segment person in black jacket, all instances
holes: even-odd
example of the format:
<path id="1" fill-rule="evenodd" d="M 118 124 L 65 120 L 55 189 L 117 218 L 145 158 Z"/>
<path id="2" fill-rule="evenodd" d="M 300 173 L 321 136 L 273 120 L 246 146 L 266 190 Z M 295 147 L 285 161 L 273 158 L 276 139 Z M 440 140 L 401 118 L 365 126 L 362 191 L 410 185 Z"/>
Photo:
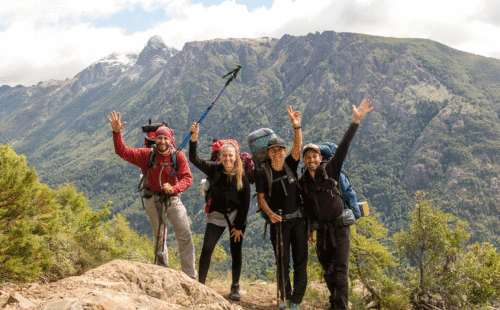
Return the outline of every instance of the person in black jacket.
<path id="1" fill-rule="evenodd" d="M 189 160 L 199 169 L 206 174 L 211 183 L 207 192 L 211 200 L 199 264 L 199 282 L 205 283 L 209 268 L 212 254 L 217 243 L 227 226 L 230 230 L 230 248 L 232 259 L 232 284 L 230 297 L 235 300 L 240 300 L 239 286 L 242 264 L 242 250 L 243 236 L 246 226 L 246 221 L 250 203 L 250 184 L 244 173 L 243 165 L 239 155 L 239 146 L 227 142 L 220 150 L 219 161 L 209 161 L 199 158 L 197 154 L 197 143 L 199 132 L 199 124 L 195 123 L 191 127 L 192 136 L 189 147 Z"/>
<path id="2" fill-rule="evenodd" d="M 271 138 L 268 142 L 267 149 L 270 161 L 257 171 L 256 184 L 257 200 L 263 212 L 265 212 L 272 224 L 270 237 L 277 260 L 277 268 L 278 286 L 281 297 L 280 309 L 299 309 L 307 287 L 307 266 L 308 252 L 306 224 L 302 210 L 298 183 L 297 170 L 300 159 L 300 153 L 302 145 L 302 138 L 300 118 L 301 113 L 293 110 L 290 105 L 287 110 L 294 130 L 294 136 L 291 152 L 287 157 L 285 141 L 278 137 Z M 293 259 L 293 289 L 290 280 L 290 251 Z M 282 242 L 278 241 L 277 231 L 281 236 Z M 278 210 L 282 210 L 282 215 L 277 214 Z"/>
<path id="3" fill-rule="evenodd" d="M 319 261 L 324 271 L 324 278 L 330 293 L 330 309 L 348 309 L 348 293 L 349 289 L 348 278 L 350 247 L 350 226 L 342 226 L 340 220 L 344 207 L 339 185 L 340 172 L 351 141 L 355 134 L 360 122 L 373 108 L 370 101 L 365 98 L 357 109 L 353 104 L 354 120 L 344 135 L 333 157 L 325 165 L 321 164 L 322 159 L 319 146 L 312 144 L 304 145 L 303 154 L 303 161 L 307 169 L 299 181 L 302 188 L 302 196 L 304 200 L 304 206 L 309 216 L 320 223 L 316 236 L 316 250 Z M 310 242 L 314 242 L 311 231 L 308 237 Z"/>

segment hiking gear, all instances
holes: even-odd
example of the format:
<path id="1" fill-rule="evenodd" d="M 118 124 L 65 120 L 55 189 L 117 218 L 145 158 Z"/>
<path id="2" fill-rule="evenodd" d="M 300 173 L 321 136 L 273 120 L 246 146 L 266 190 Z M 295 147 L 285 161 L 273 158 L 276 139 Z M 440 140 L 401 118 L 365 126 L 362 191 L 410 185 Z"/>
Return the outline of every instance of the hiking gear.
<path id="1" fill-rule="evenodd" d="M 237 283 L 235 283 L 231 285 L 230 299 L 231 298 L 233 300 L 240 301 L 241 297 L 240 293 L 239 292 L 239 284 Z"/>
<path id="2" fill-rule="evenodd" d="M 276 228 L 275 249 L 276 265 L 276 269 L 277 289 L 277 300 L 279 307 L 279 309 L 284 309 L 286 308 L 281 306 L 286 305 L 287 308 L 288 306 L 285 301 L 280 304 L 280 296 L 284 296 L 280 289 L 280 282 L 279 278 L 280 274 L 279 269 L 279 262 L 278 258 L 280 253 L 279 250 L 278 246 L 280 238 L 279 230 L 280 229 Z M 265 229 L 267 230 L 267 225 L 265 225 Z M 265 237 L 265 232 L 264 234 L 264 239 Z M 276 227 L 278 226 L 276 223 Z"/>
<path id="3" fill-rule="evenodd" d="M 289 305 L 289 309 L 292 310 L 300 310 L 300 304 L 290 303 Z"/>
<path id="4" fill-rule="evenodd" d="M 282 148 L 286 148 L 286 142 L 282 139 L 278 137 L 273 137 L 268 141 L 267 148 L 268 150 L 273 147 L 278 146 Z"/>
<path id="5" fill-rule="evenodd" d="M 310 150 L 314 150 L 318 153 L 321 154 L 320 147 L 318 145 L 314 144 L 310 143 L 312 144 L 309 144 L 305 145 L 302 152 L 302 156 L 304 156 L 306 152 Z M 333 157 L 333 154 L 332 155 Z"/>
<path id="6" fill-rule="evenodd" d="M 358 204 L 360 211 L 362 217 L 368 216 L 370 212 L 369 211 L 369 207 L 367 202 L 358 202 Z"/>
<path id="7" fill-rule="evenodd" d="M 195 279 L 197 272 L 195 266 L 195 258 L 194 245 L 188 217 L 186 209 L 178 195 L 170 196 L 165 205 L 165 218 L 169 220 L 173 227 L 175 235 L 179 248 L 179 255 L 181 263 L 181 270 L 190 277 Z M 159 199 L 155 199 L 156 195 L 151 198 L 145 200 L 145 210 L 150 222 L 153 234 L 153 238 L 157 236 L 159 221 L 156 205 L 159 203 Z M 167 230 L 162 228 L 165 231 L 161 231 L 158 243 L 160 248 L 164 248 L 164 256 L 166 265 L 169 266 L 168 252 L 167 243 L 166 245 Z"/>
<path id="8" fill-rule="evenodd" d="M 300 209 L 299 209 L 293 213 L 285 215 L 282 216 L 282 221 L 287 221 L 298 218 L 304 218 L 304 212 Z"/>
<path id="9" fill-rule="evenodd" d="M 257 169 L 265 162 L 269 160 L 267 149 L 268 143 L 271 138 L 277 137 L 275 133 L 271 129 L 267 128 L 262 128 L 257 130 L 250 133 L 247 137 L 247 142 L 251 151 L 252 159 Z"/>
<path id="10" fill-rule="evenodd" d="M 345 208 L 340 218 L 340 226 L 347 226 L 355 224 L 356 219 L 352 210 L 353 209 L 347 208 Z"/>
<path id="11" fill-rule="evenodd" d="M 339 185 L 336 181 L 328 176 L 324 164 L 321 164 L 316 171 L 315 179 L 312 178 L 308 171 L 301 176 L 301 180 L 304 196 L 304 201 L 308 206 L 310 214 L 314 216 L 313 218 L 324 222 L 332 222 L 337 220 L 344 210 L 344 203 L 340 192 Z"/>
<path id="12" fill-rule="evenodd" d="M 229 204 L 228 197 L 226 197 L 226 204 L 227 210 L 211 210 L 212 200 L 212 192 L 213 188 L 218 181 L 221 177 L 225 176 L 225 172 L 221 171 L 213 176 L 213 180 L 207 176 L 205 184 L 205 213 L 208 214 L 213 211 L 217 211 L 223 214 L 228 224 L 228 226 L 232 231 L 233 226 L 227 215 L 235 209 L 229 209 Z M 253 161 L 248 153 L 239 153 L 242 162 L 245 174 L 245 176 L 249 182 L 251 184 L 255 182 L 255 170 Z M 211 160 L 216 161 L 220 161 L 219 156 L 219 151 L 225 144 L 230 143 L 235 146 L 238 152 L 239 152 L 239 143 L 235 140 L 231 139 L 215 140 L 215 138 L 212 147 Z M 253 182 L 249 181 L 252 180 Z"/>
<path id="13" fill-rule="evenodd" d="M 298 304 L 302 303 L 303 298 L 307 287 L 307 267 L 308 253 L 307 228 L 304 219 L 294 219 L 289 221 L 283 222 L 281 224 L 282 231 L 283 249 L 284 285 L 284 295 L 287 301 Z M 271 241 L 274 249 L 276 249 L 276 230 L 278 230 L 278 225 L 271 225 Z M 281 274 L 277 274 L 278 281 L 282 283 Z M 293 271 L 293 282 L 291 279 L 291 268 Z M 278 267 L 281 271 L 281 266 Z M 293 259 L 293 265 L 291 263 Z"/>
<path id="14" fill-rule="evenodd" d="M 198 120 L 197 123 L 200 124 L 212 108 L 215 103 L 219 97 L 225 89 L 230 83 L 230 82 L 236 78 L 237 74 L 241 68 L 240 64 L 235 69 L 229 72 L 225 75 L 222 77 L 230 76 L 229 78 L 223 87 L 203 114 Z M 177 153 L 184 148 L 190 139 L 192 135 L 193 134 L 189 131 L 188 133 L 180 145 L 176 150 Z"/>
<path id="15" fill-rule="evenodd" d="M 250 185 L 246 177 L 242 176 L 243 187 L 238 191 L 236 178 L 226 173 L 222 163 L 203 159 L 198 156 L 197 151 L 197 147 L 198 143 L 191 141 L 189 147 L 189 158 L 192 164 L 203 172 L 209 180 L 210 185 L 207 189 L 206 202 L 211 201 L 205 209 L 207 213 L 216 211 L 226 218 L 226 221 L 230 230 L 234 227 L 239 231 L 244 226 L 247 218 L 251 198 Z M 239 210 L 238 211 L 234 220 L 229 219 L 229 214 L 235 210 Z"/>
<path id="16" fill-rule="evenodd" d="M 156 241 L 155 254 L 156 252 L 154 264 L 158 264 L 162 266 L 167 266 L 168 259 L 165 259 L 164 254 L 166 246 L 166 241 L 165 243 L 166 238 L 165 217 L 165 206 L 166 202 L 165 200 L 165 195 L 158 195 L 153 198 L 158 200 L 155 201 L 155 205 L 159 221 L 157 234 Z M 162 244 L 162 248 L 160 251 L 159 247 L 160 233 L 161 229 L 163 233 L 162 241 L 163 240 Z"/>
<path id="17" fill-rule="evenodd" d="M 277 247 L 279 255 L 281 270 L 281 296 L 285 303 L 286 303 L 285 285 L 284 265 L 283 250 L 284 252 L 283 241 L 283 237 L 282 222 L 277 222 L 278 228 L 278 234 Z M 280 217 L 283 215 L 281 209 L 278 209 L 278 214 Z"/>
<path id="18" fill-rule="evenodd" d="M 272 187 L 273 183 L 279 182 L 283 188 L 286 197 L 288 195 L 284 181 L 286 179 L 288 180 L 289 184 L 296 183 L 300 190 L 302 189 L 296 178 L 291 170 L 285 162 L 283 167 L 286 173 L 284 176 L 278 177 L 274 180 L 273 177 L 272 169 L 267 161 L 260 167 L 265 171 L 268 183 L 268 192 L 264 195 L 269 207 L 271 205 Z M 267 229 L 267 225 L 272 223 L 267 214 L 263 212 L 259 205 L 257 207 L 257 211 L 265 221 L 263 238 L 264 240 L 266 235 Z M 293 214 L 297 213 L 301 209 L 297 209 Z M 290 217 L 291 215 L 285 215 Z"/>
<path id="19" fill-rule="evenodd" d="M 169 267 L 166 257 L 165 253 L 161 252 L 158 252 L 156 255 L 155 260 L 155 264 L 156 264 L 163 267 Z"/>
<path id="20" fill-rule="evenodd" d="M 343 199 L 347 207 L 352 210 L 353 213 L 356 220 L 360 218 L 362 215 L 359 208 L 356 193 L 350 182 L 347 172 L 342 168 L 339 181 Z M 322 158 L 322 163 L 327 163 L 330 158 L 334 155 L 337 148 L 337 144 L 330 142 L 324 142 L 316 145 L 319 147 Z M 350 214 L 346 214 L 345 217 L 348 218 Z"/>
<path id="21" fill-rule="evenodd" d="M 290 154 L 285 159 L 282 171 L 274 171 L 270 165 L 269 160 L 261 164 L 258 177 L 261 183 L 256 183 L 256 189 L 258 193 L 262 193 L 264 190 L 264 197 L 268 205 L 274 213 L 279 205 L 288 214 L 295 212 L 300 208 L 302 208 L 299 191 L 302 189 L 298 182 L 296 174 L 292 171 L 292 167 L 296 171 L 298 163 Z M 267 231 L 267 225 L 272 223 L 266 213 L 262 211 L 261 207 L 258 204 L 257 210 L 263 219 L 265 219 L 263 239 L 265 239 Z M 275 185 L 284 190 L 273 189 L 273 183 L 278 183 Z M 272 198 L 273 192 L 279 196 Z M 265 181 L 262 180 L 265 174 Z M 272 205 L 279 202 L 277 205 Z"/>
<path id="22" fill-rule="evenodd" d="M 349 279 L 349 265 L 351 242 L 351 235 L 350 226 L 344 226 L 335 228 L 333 236 L 335 238 L 337 246 L 333 247 L 331 240 L 332 236 L 330 232 L 324 229 L 320 229 L 316 234 L 316 245 L 315 249 L 319 263 L 320 263 L 324 272 L 324 279 L 330 294 L 329 299 L 331 307 L 337 309 L 348 309 Z"/>
<path id="23" fill-rule="evenodd" d="M 287 302 L 282 301 L 278 301 L 279 307 L 280 310 L 285 310 L 289 309 L 289 303 Z"/>
<path id="24" fill-rule="evenodd" d="M 169 128 L 168 123 L 164 121 L 161 123 L 156 123 L 152 124 L 150 119 L 149 118 L 149 123 L 141 127 L 143 132 L 145 133 L 144 139 L 145 138 L 144 144 L 146 148 L 150 148 L 155 142 L 156 133 L 157 129 L 163 126 Z M 172 133 L 173 135 L 173 130 Z"/>
<path id="25" fill-rule="evenodd" d="M 269 163 L 265 163 L 262 167 L 264 170 L 266 174 L 268 181 L 268 186 L 269 190 L 268 192 L 268 196 L 271 197 L 272 193 L 272 189 L 273 183 L 278 182 L 280 182 L 284 190 L 286 196 L 288 196 L 284 183 L 284 179 L 288 179 L 289 184 L 296 183 L 300 190 L 302 190 L 302 188 L 297 179 L 291 170 L 286 163 L 287 162 L 284 162 L 283 167 L 286 173 L 286 175 L 285 176 L 274 179 L 273 180 L 272 169 Z"/>
<path id="26" fill-rule="evenodd" d="M 173 167 L 170 176 L 172 176 L 176 173 L 177 169 L 177 157 L 174 151 L 175 145 L 175 139 L 173 135 L 173 130 L 168 127 L 168 123 L 165 122 L 152 124 L 150 119 L 147 125 L 142 126 L 142 131 L 145 132 L 145 146 L 150 149 L 150 153 L 147 166 L 145 175 L 142 176 L 138 186 L 138 192 L 142 192 L 140 193 L 143 200 L 145 198 L 144 189 L 148 186 L 149 178 L 150 168 L 159 164 L 156 161 L 156 152 L 155 137 L 160 134 L 169 138 L 171 142 L 170 151 L 170 163 L 163 163 L 160 172 L 160 188 L 162 187 L 161 174 L 165 165 L 172 165 Z M 144 209 L 144 201 L 142 201 L 143 207 Z"/>

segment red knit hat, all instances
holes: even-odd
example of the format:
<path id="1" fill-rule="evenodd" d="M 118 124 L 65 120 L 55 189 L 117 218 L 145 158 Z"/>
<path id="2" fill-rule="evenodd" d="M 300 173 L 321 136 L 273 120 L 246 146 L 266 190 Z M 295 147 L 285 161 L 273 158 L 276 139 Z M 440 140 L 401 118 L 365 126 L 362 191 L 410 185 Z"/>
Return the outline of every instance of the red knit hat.
<path id="1" fill-rule="evenodd" d="M 156 137 L 163 136 L 167 137 L 170 141 L 175 148 L 175 139 L 173 135 L 173 131 L 171 128 L 164 126 L 160 126 L 156 131 Z"/>

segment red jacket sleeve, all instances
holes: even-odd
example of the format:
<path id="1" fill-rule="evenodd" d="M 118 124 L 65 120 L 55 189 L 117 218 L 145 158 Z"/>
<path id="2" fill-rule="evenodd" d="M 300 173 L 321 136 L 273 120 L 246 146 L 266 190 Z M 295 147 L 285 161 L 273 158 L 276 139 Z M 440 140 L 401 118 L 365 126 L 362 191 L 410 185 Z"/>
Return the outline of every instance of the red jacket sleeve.
<path id="1" fill-rule="evenodd" d="M 147 166 L 150 150 L 146 148 L 140 148 L 136 149 L 132 148 L 126 146 L 122 138 L 121 132 L 117 133 L 113 133 L 113 138 L 115 151 L 117 155 L 128 162 L 137 166 L 143 170 L 143 173 Z"/>

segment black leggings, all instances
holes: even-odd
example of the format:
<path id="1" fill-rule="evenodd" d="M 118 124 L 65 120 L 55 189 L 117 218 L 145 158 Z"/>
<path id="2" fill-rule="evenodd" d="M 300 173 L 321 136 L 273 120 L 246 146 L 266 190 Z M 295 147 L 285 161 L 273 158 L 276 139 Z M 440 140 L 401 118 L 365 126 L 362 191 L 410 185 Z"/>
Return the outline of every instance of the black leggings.
<path id="1" fill-rule="evenodd" d="M 199 263 L 199 282 L 204 284 L 207 276 L 211 261 L 211 257 L 217 243 L 225 230 L 225 227 L 221 227 L 210 223 L 208 223 L 205 230 L 203 245 Z M 233 238 L 230 237 L 230 250 L 232 258 L 232 278 L 233 284 L 239 283 L 242 265 L 242 250 L 243 238 L 240 238 L 240 242 L 235 242 Z M 241 229 L 243 234 L 245 231 L 246 225 Z"/>

